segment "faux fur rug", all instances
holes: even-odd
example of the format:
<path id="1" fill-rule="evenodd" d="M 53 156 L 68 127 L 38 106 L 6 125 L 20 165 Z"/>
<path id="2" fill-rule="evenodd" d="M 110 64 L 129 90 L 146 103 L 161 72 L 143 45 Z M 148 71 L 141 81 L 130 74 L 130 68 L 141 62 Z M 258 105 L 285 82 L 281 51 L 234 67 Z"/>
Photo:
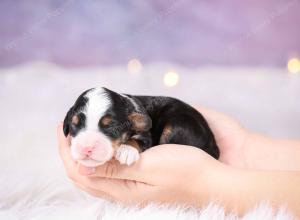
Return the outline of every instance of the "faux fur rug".
<path id="1" fill-rule="evenodd" d="M 272 69 L 240 69 L 208 68 L 192 70 L 176 67 L 181 76 L 179 85 L 174 88 L 166 88 L 162 82 L 164 72 L 169 65 L 154 66 L 144 67 L 145 71 L 139 75 L 128 75 L 125 69 L 120 67 L 104 69 L 99 68 L 85 69 L 64 69 L 48 64 L 32 64 L 14 68 L 0 70 L 0 96 L 1 104 L 0 113 L 1 117 L 0 136 L 1 149 L 0 158 L 0 220 L 15 220 L 82 219 L 86 220 L 117 219 L 238 219 L 234 214 L 226 214 L 222 208 L 212 204 L 200 210 L 183 207 L 169 207 L 152 204 L 142 209 L 135 207 L 127 208 L 98 199 L 92 198 L 76 189 L 67 178 L 58 154 L 56 136 L 56 126 L 78 95 L 85 89 L 96 86 L 106 86 L 117 91 L 135 94 L 169 95 L 178 97 L 192 104 L 201 104 L 232 115 L 240 120 L 247 127 L 279 137 L 299 137 L 299 110 L 300 102 L 296 102 L 300 89 L 300 77 L 288 75 L 284 70 Z M 276 211 L 264 204 L 248 212 L 242 219 L 294 219 L 284 208 Z M 279 126 L 273 126 L 274 119 Z"/>
<path id="2" fill-rule="evenodd" d="M 109 220 L 120 219 L 124 220 L 141 219 L 197 219 L 201 220 L 208 219 L 226 219 L 233 220 L 237 219 L 252 220 L 269 220 L 273 219 L 282 220 L 296 219 L 283 208 L 276 211 L 266 204 L 262 204 L 250 211 L 242 217 L 238 218 L 235 214 L 229 213 L 225 213 L 224 209 L 212 203 L 203 209 L 196 209 L 180 206 L 161 206 L 153 204 L 141 209 L 137 207 L 124 207 L 118 204 L 111 203 L 101 199 L 92 198 L 86 194 L 79 191 L 65 178 L 59 175 L 61 179 L 57 178 L 53 178 L 53 173 L 37 177 L 33 173 L 29 176 L 25 172 L 21 175 L 15 174 L 14 178 L 11 178 L 11 174 L 3 174 L 2 172 L 1 177 L 0 204 L 0 219 L 3 220 L 63 220 L 67 219 L 80 220 Z"/>

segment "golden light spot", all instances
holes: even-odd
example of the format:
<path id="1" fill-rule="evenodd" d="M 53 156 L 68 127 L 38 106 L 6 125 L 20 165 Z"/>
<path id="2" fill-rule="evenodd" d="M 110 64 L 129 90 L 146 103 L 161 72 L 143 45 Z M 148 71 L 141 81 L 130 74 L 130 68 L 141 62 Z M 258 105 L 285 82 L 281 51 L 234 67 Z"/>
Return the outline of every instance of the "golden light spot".
<path id="1" fill-rule="evenodd" d="M 137 59 L 133 59 L 129 61 L 127 66 L 128 70 L 129 73 L 134 74 L 140 73 L 142 69 L 142 65 L 140 61 Z"/>
<path id="2" fill-rule="evenodd" d="M 172 87 L 177 85 L 179 81 L 179 77 L 178 73 L 177 73 L 173 71 L 170 71 L 166 73 L 164 77 L 164 84 L 169 87 Z"/>
<path id="3" fill-rule="evenodd" d="M 293 58 L 289 60 L 287 66 L 289 72 L 292 73 L 300 73 L 300 60 L 296 58 Z"/>

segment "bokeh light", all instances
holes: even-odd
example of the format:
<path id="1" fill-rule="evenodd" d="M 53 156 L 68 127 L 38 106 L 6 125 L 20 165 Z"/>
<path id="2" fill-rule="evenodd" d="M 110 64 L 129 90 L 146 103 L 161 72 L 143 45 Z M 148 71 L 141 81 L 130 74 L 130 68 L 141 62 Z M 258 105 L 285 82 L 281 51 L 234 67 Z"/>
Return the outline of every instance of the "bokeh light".
<path id="1" fill-rule="evenodd" d="M 296 58 L 293 58 L 289 60 L 287 66 L 289 72 L 292 73 L 300 73 L 300 60 Z"/>
<path id="2" fill-rule="evenodd" d="M 173 71 L 170 71 L 166 73 L 164 77 L 164 84 L 169 87 L 173 87 L 177 85 L 179 81 L 179 77 L 178 73 L 177 73 Z"/>
<path id="3" fill-rule="evenodd" d="M 128 62 L 127 69 L 128 67 L 128 72 L 132 74 L 136 74 L 141 72 L 142 68 L 142 63 L 137 59 L 132 59 Z"/>

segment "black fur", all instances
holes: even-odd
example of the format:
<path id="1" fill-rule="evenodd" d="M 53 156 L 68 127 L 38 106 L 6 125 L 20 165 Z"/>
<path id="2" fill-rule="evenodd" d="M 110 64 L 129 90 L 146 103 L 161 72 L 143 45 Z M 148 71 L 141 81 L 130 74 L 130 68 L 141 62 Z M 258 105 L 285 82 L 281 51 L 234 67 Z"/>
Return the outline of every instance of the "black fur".
<path id="1" fill-rule="evenodd" d="M 212 132 L 203 116 L 196 110 L 187 104 L 177 99 L 168 97 L 135 96 L 132 97 L 136 98 L 143 105 L 152 120 L 152 127 L 150 131 L 152 139 L 153 146 L 161 144 L 166 144 L 170 143 L 177 144 L 188 145 L 197 147 L 205 151 L 215 158 L 219 158 L 220 153 Z M 162 143 L 160 141 L 163 130 L 167 124 L 173 128 L 171 134 L 167 140 Z"/>
<path id="2" fill-rule="evenodd" d="M 73 106 L 70 108 L 65 117 L 63 125 L 63 130 L 66 137 L 69 133 L 74 138 L 79 131 L 79 130 L 85 127 L 85 115 L 80 112 L 81 109 L 86 105 L 87 101 L 87 100 L 84 96 L 89 90 L 87 90 L 81 94 L 77 99 Z M 77 125 L 72 124 L 72 118 L 75 114 L 76 115 L 80 118 L 80 123 Z"/>

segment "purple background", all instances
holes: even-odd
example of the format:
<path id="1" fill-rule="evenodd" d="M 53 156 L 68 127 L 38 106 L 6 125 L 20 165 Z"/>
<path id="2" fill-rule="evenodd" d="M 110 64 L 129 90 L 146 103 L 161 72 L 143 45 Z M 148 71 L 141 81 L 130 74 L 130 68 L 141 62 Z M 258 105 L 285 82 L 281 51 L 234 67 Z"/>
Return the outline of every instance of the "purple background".
<path id="1" fill-rule="evenodd" d="M 40 1 L 30 0 L 25 1 L 17 0 L 0 0 L 0 35 L 1 39 L 0 58 L 0 66 L 9 66 L 26 62 L 40 60 L 48 61 L 67 66 L 111 65 L 126 64 L 130 58 L 138 57 L 143 63 L 162 62 L 172 62 L 189 66 L 197 66 L 205 64 L 216 65 L 245 65 L 282 66 L 286 65 L 287 59 L 292 56 L 300 56 L 300 0 L 246 0 L 242 1 L 236 0 L 219 1 L 213 0 L 201 1 L 197 0 L 149 1 L 112 1 L 108 0 L 96 1 L 71 0 L 67 1 L 49 0 Z"/>

